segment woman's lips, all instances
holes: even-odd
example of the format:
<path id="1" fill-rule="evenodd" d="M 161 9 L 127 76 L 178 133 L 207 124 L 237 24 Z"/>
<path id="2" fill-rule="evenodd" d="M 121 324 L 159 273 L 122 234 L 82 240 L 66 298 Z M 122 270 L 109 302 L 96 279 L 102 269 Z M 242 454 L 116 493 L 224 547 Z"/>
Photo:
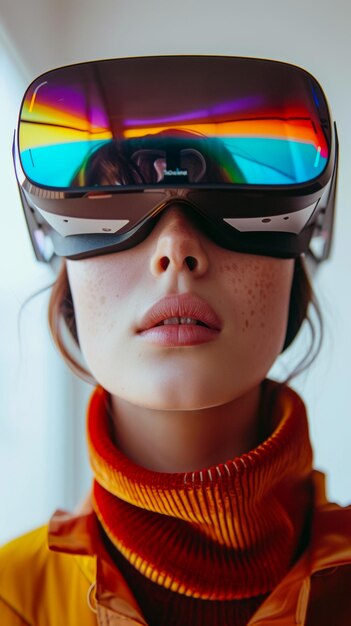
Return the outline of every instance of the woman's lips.
<path id="1" fill-rule="evenodd" d="M 221 330 L 222 324 L 218 316 L 209 304 L 197 295 L 187 293 L 178 295 L 170 295 L 163 298 L 150 307 L 142 317 L 137 327 L 137 333 L 144 338 L 152 342 L 165 347 L 178 346 L 189 346 L 207 342 L 216 338 Z"/>

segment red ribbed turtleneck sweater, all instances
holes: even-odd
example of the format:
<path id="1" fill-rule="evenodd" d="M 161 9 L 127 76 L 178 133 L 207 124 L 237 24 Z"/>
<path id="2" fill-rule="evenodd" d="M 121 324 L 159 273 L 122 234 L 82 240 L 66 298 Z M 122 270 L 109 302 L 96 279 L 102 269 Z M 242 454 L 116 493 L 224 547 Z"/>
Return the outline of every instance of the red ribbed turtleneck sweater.
<path id="1" fill-rule="evenodd" d="M 92 398 L 88 414 L 88 439 L 91 462 L 94 473 L 93 504 L 110 552 L 131 587 L 150 626 L 241 626 L 246 624 L 259 605 L 284 575 L 299 555 L 308 538 L 309 512 L 312 507 L 312 454 L 304 405 L 297 395 L 289 388 L 267 381 L 263 385 L 261 415 L 266 431 L 272 433 L 269 438 L 252 451 L 222 464 L 187 473 L 157 473 L 138 466 L 121 454 L 112 438 L 108 394 L 98 387 Z"/>

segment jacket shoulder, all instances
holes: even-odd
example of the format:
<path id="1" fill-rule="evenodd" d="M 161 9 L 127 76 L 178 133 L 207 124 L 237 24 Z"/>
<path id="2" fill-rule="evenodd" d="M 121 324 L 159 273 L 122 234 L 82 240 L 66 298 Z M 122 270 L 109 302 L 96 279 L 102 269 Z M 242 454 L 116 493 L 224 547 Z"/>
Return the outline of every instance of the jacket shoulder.
<path id="1" fill-rule="evenodd" d="M 343 507 L 333 503 L 327 503 L 315 514 L 314 532 L 312 539 L 312 557 L 316 567 L 311 579 L 311 591 L 306 624 L 308 626 L 329 626 L 334 623 L 340 626 L 349 626 L 351 620 L 351 506 Z"/>
<path id="2" fill-rule="evenodd" d="M 350 596 L 351 582 L 351 564 L 325 570 L 312 576 L 311 583 L 311 595 L 307 613 L 306 626 L 330 626 L 333 624 L 340 626 L 349 626 L 351 622 L 351 600 Z"/>
<path id="3" fill-rule="evenodd" d="M 87 603 L 87 595 L 90 585 L 90 581 L 84 573 L 84 568 L 80 567 L 80 560 L 90 558 L 58 553 L 49 550 L 47 543 L 48 526 L 43 526 L 12 541 L 0 548 L 0 622 L 10 626 L 56 626 L 63 624 L 70 626 L 77 623 L 77 615 L 82 616 L 82 623 L 89 625 L 96 625 L 95 615 L 90 610 Z"/>

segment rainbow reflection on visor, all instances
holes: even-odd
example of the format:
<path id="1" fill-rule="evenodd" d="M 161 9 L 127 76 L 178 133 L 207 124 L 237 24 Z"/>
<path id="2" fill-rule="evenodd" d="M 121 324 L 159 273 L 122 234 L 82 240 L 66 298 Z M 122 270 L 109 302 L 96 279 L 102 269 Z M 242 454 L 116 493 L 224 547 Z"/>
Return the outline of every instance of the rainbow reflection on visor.
<path id="1" fill-rule="evenodd" d="M 234 76 L 210 72 L 200 65 L 189 66 L 172 73 L 172 62 L 163 56 L 150 77 L 150 71 L 143 74 L 143 58 L 135 74 L 128 74 L 128 59 L 120 60 L 120 65 L 105 61 L 59 69 L 38 78 L 28 89 L 21 107 L 19 130 L 19 153 L 24 174 L 34 185 L 71 191 L 84 187 L 168 185 L 240 185 L 281 186 L 301 184 L 317 178 L 325 170 L 329 156 L 328 138 L 326 132 L 326 106 L 310 76 L 293 67 L 280 77 L 273 63 L 271 74 L 262 79 L 259 75 L 249 76 L 249 63 L 245 75 Z"/>

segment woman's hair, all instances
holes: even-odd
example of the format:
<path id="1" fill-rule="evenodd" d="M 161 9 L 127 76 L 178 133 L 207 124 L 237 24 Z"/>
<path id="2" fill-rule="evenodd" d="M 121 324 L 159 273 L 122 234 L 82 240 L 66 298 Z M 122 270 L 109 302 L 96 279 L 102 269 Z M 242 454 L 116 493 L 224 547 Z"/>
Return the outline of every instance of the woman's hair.
<path id="1" fill-rule="evenodd" d="M 322 317 L 305 265 L 303 258 L 299 257 L 295 261 L 294 271 L 290 299 L 289 311 L 286 335 L 282 351 L 286 350 L 291 344 L 297 335 L 305 319 L 310 327 L 311 339 L 307 353 L 286 379 L 289 380 L 308 367 L 316 357 L 321 347 L 322 335 Z M 79 359 L 80 349 L 73 302 L 67 272 L 66 264 L 64 260 L 59 273 L 53 286 L 50 298 L 48 311 L 49 327 L 54 341 L 59 351 L 70 368 L 83 379 L 95 383 L 94 379 L 84 366 Z M 311 318 L 312 308 L 314 312 L 315 322 Z"/>

